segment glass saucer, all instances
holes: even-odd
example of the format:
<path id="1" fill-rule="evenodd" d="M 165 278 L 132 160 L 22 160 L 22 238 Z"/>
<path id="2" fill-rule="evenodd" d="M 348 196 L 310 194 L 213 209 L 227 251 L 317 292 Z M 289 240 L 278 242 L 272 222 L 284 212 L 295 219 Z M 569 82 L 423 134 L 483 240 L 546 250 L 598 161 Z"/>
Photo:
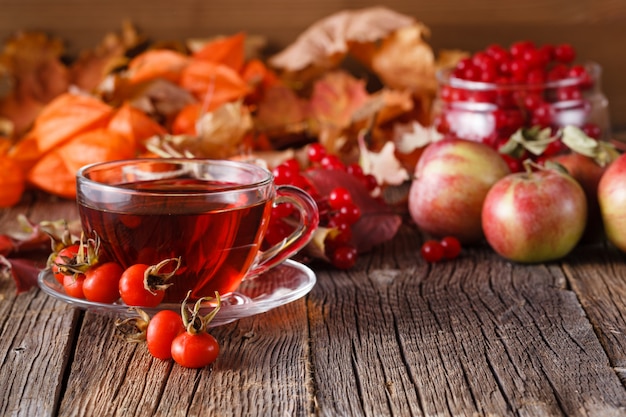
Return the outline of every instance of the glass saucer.
<path id="1" fill-rule="evenodd" d="M 316 282 L 316 276 L 310 268 L 298 262 L 291 260 L 286 260 L 281 264 L 253 279 L 243 281 L 237 291 L 223 298 L 221 308 L 209 326 L 216 327 L 247 317 L 262 313 L 296 300 L 304 296 L 312 289 Z M 113 314 L 119 317 L 133 317 L 138 315 L 133 309 L 119 301 L 111 304 L 94 302 L 69 296 L 65 293 L 63 288 L 48 268 L 39 273 L 38 280 L 39 286 L 44 292 L 53 297 L 79 308 L 102 313 Z M 180 312 L 180 304 L 171 304 L 162 304 L 155 308 L 141 308 L 152 317 L 158 311 L 168 309 Z M 208 312 L 213 306 L 207 306 Z"/>

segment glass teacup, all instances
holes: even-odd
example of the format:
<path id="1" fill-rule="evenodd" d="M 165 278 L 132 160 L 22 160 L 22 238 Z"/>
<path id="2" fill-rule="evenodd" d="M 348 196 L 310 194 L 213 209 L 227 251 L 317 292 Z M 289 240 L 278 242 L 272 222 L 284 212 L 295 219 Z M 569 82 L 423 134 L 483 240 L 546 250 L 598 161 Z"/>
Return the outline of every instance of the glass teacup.
<path id="1" fill-rule="evenodd" d="M 269 171 L 259 166 L 243 162 L 201 159 L 160 159 L 154 158 L 104 162 L 83 167 L 77 174 L 77 201 L 83 230 L 89 236 L 97 236 L 104 256 L 118 262 L 125 268 L 138 263 L 154 265 L 166 259 L 181 258 L 180 266 L 166 292 L 165 302 L 181 302 L 191 290 L 191 300 L 213 295 L 217 291 L 224 297 L 237 289 L 243 279 L 250 279 L 269 270 L 300 250 L 310 241 L 319 221 L 319 215 L 316 203 L 306 192 L 291 186 L 276 186 Z M 262 252 L 261 247 L 273 206 L 288 203 L 296 208 L 298 224 L 292 234 L 279 243 Z"/>

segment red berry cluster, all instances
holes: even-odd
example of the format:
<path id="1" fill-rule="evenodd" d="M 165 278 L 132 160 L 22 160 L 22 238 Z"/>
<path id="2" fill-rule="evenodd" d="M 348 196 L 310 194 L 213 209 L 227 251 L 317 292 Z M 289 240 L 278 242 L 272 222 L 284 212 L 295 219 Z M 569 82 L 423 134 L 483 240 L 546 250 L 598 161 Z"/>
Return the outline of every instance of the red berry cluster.
<path id="1" fill-rule="evenodd" d="M 536 46 L 532 41 L 521 41 L 513 44 L 508 48 L 495 44 L 460 61 L 442 83 L 440 94 L 443 109 L 434 122 L 441 133 L 484 142 L 497 148 L 520 128 L 535 126 L 557 128 L 565 121 L 582 128 L 588 136 L 599 138 L 602 133 L 597 125 L 590 123 L 587 119 L 590 103 L 585 98 L 585 93 L 594 87 L 594 78 L 588 69 L 592 67 L 575 64 L 576 52 L 570 44 Z M 562 150 L 557 142 L 550 151 L 557 152 Z"/>
<path id="2" fill-rule="evenodd" d="M 320 195 L 316 189 L 306 177 L 298 162 L 294 159 L 290 159 L 276 166 L 272 171 L 275 178 L 275 183 L 279 185 L 294 185 L 309 193 L 317 203 L 320 214 L 320 226 L 332 229 L 325 239 L 324 243 L 326 255 L 334 267 L 342 269 L 349 269 L 354 265 L 357 259 L 357 250 L 352 241 L 352 226 L 361 218 L 361 210 L 354 202 L 350 193 L 346 188 L 338 186 L 331 190 L 327 196 Z M 355 163 L 346 165 L 335 155 L 329 154 L 321 143 L 313 143 L 307 147 L 307 155 L 310 165 L 307 169 L 341 170 L 350 174 L 361 182 L 368 191 L 373 192 L 378 186 L 376 178 L 369 174 L 365 174 L 360 166 Z M 285 219 L 292 215 L 293 208 L 285 203 L 276 207 L 272 213 L 265 241 L 268 245 L 272 245 L 282 240 L 292 232 L 293 226 Z"/>
<path id="3" fill-rule="evenodd" d="M 446 236 L 440 240 L 430 239 L 424 242 L 420 250 L 422 258 L 427 262 L 431 263 L 438 262 L 442 260 L 451 260 L 458 257 L 462 249 L 459 241 L 456 237 L 450 236 Z"/>

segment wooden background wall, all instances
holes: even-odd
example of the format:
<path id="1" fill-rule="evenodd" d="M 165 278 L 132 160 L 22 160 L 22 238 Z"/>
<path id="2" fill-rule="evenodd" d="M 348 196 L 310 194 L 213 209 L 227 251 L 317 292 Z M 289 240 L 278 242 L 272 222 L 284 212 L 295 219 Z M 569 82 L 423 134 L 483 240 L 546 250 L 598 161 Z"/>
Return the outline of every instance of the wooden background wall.
<path id="1" fill-rule="evenodd" d="M 620 131 L 626 130 L 626 0 L 389 0 L 383 3 L 351 0 L 126 0 L 0 0 L 0 40 L 21 29 L 33 29 L 44 30 L 67 41 L 68 51 L 75 51 L 96 45 L 105 34 L 120 29 L 123 19 L 130 19 L 143 33 L 156 40 L 181 40 L 191 37 L 204 37 L 241 31 L 266 37 L 273 48 L 279 48 L 291 42 L 312 23 L 336 11 L 378 5 L 384 5 L 399 12 L 410 14 L 431 28 L 432 34 L 429 42 L 435 50 L 442 48 L 457 48 L 473 51 L 495 42 L 507 45 L 517 40 L 528 39 L 540 43 L 569 42 L 576 46 L 580 59 L 598 61 L 604 67 L 603 88 L 610 102 L 612 124 Z"/>

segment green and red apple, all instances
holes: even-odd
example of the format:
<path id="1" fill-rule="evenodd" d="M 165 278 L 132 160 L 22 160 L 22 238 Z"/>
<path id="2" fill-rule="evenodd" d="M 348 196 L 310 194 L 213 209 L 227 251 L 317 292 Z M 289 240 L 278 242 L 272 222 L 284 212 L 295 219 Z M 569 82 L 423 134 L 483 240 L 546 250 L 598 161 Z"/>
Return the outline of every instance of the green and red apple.
<path id="1" fill-rule="evenodd" d="M 415 176 L 411 185 L 408 204 L 411 217 L 422 231 L 437 237 L 454 236 L 464 244 L 473 243 L 482 240 L 483 236 L 481 221 L 481 214 L 483 202 L 488 191 L 498 180 L 510 173 L 509 167 L 497 151 L 482 143 L 453 138 L 447 138 L 440 141 L 431 143 L 424 151 L 416 165 Z"/>
<path id="2" fill-rule="evenodd" d="M 626 154 L 622 154 L 613 162 L 609 166 L 602 176 L 598 185 L 598 200 L 605 233 L 607 239 L 623 252 L 626 252 Z"/>
<path id="3" fill-rule="evenodd" d="M 510 174 L 499 181 L 490 189 L 486 197 L 482 211 L 482 223 L 485 237 L 490 246 L 500 255 L 509 260 L 521 263 L 536 263 L 557 260 L 569 254 L 580 240 L 585 229 L 587 218 L 587 199 L 581 186 L 573 177 L 561 170 L 544 167 L 534 170 L 528 168 L 526 172 Z"/>

